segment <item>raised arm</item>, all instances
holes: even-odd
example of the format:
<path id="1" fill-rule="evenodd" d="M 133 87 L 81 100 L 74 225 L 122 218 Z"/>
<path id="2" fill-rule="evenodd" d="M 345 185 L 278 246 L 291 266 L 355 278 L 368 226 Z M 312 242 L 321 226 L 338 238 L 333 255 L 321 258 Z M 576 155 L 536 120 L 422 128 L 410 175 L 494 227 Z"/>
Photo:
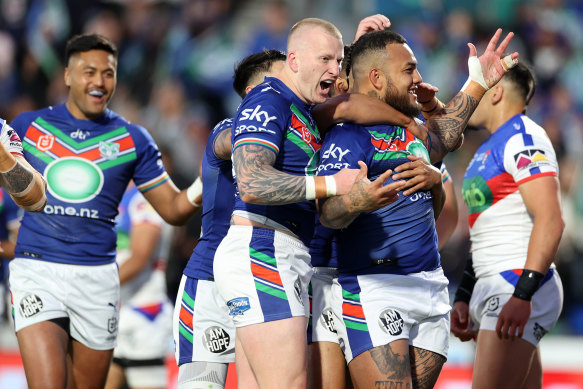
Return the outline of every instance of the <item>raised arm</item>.
<path id="1" fill-rule="evenodd" d="M 498 82 L 509 68 L 513 67 L 517 63 L 518 53 L 516 52 L 503 58 L 502 57 L 513 36 L 512 32 L 508 34 L 497 48 L 498 43 L 502 30 L 498 29 L 490 41 L 484 53 L 479 58 L 473 44 L 469 43 L 470 55 L 468 62 L 469 68 L 469 78 L 458 94 L 440 110 L 431 116 L 427 122 L 430 133 L 432 146 L 431 157 L 432 162 L 442 160 L 445 155 L 459 146 L 460 139 L 470 117 L 476 108 L 484 93 Z"/>

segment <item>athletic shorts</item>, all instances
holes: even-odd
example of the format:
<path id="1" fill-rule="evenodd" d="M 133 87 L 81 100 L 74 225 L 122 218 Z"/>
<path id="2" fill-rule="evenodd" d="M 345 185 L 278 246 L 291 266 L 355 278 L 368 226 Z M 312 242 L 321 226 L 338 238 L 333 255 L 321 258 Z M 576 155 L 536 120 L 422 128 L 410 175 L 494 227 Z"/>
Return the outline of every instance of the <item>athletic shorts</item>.
<path id="1" fill-rule="evenodd" d="M 183 275 L 181 281 L 174 310 L 173 329 L 173 334 L 175 346 L 175 356 L 178 365 L 197 361 L 204 362 L 227 363 L 235 362 L 235 327 L 231 317 L 229 316 L 227 307 L 219 295 L 214 281 L 200 280 Z"/>
<path id="2" fill-rule="evenodd" d="M 115 348 L 118 328 L 120 289 L 117 263 L 94 266 L 64 264 L 21 258 L 16 258 L 10 262 L 10 289 L 12 296 L 15 332 L 33 324 L 58 318 L 68 317 L 70 321 L 70 336 L 89 348 L 97 350 L 109 350 Z"/>
<path id="3" fill-rule="evenodd" d="M 214 264 L 214 273 L 217 288 L 227 307 L 236 327 L 289 318 L 296 316 L 309 316 L 309 302 L 307 290 L 312 273 L 308 248 L 298 239 L 273 229 L 233 225 L 217 249 Z"/>
<path id="4" fill-rule="evenodd" d="M 475 285 L 469 307 L 474 328 L 495 331 L 499 315 L 502 308 L 514 293 L 515 285 L 520 275 L 511 270 L 498 274 L 479 278 Z M 561 280 L 555 268 L 551 269 L 533 296 L 531 314 L 529 319 L 525 326 L 522 338 L 531 343 L 536 347 L 543 336 L 555 326 L 561 312 L 563 303 L 563 290 Z"/>
<path id="5" fill-rule="evenodd" d="M 123 304 L 120 310 L 120 314 L 119 331 L 117 345 L 114 351 L 114 358 L 126 359 L 133 361 L 139 361 L 159 359 L 164 360 L 167 354 L 171 351 L 172 333 L 172 317 L 173 307 L 168 299 L 162 302 L 140 306 L 134 306 L 130 304 Z"/>
<path id="6" fill-rule="evenodd" d="M 405 275 L 381 274 L 350 276 L 341 276 L 339 281 L 342 287 L 342 314 L 344 325 L 338 328 L 339 335 L 345 344 L 345 356 L 347 363 L 360 354 L 375 347 L 382 346 L 400 339 L 408 339 L 410 345 L 440 354 L 447 358 L 450 327 L 448 281 L 440 267 L 436 270 Z"/>
<path id="7" fill-rule="evenodd" d="M 308 343 L 315 342 L 332 342 L 338 344 L 340 343 L 337 327 L 344 324 L 341 317 L 342 298 L 341 297 L 341 288 L 338 282 L 338 272 L 336 268 L 319 267 L 315 267 L 311 280 L 309 289 L 310 295 L 310 320 L 308 326 Z"/>

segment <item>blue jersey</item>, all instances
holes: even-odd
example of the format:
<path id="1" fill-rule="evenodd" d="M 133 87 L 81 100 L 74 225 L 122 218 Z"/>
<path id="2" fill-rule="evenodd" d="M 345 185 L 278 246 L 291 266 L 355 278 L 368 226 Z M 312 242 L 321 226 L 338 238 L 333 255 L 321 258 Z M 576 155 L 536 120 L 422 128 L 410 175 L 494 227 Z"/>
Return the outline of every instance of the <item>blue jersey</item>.
<path id="1" fill-rule="evenodd" d="M 440 266 L 433 210 L 433 200 L 430 191 L 420 191 L 405 197 L 401 191 L 396 202 L 372 212 L 363 212 L 347 227 L 337 231 L 337 255 L 340 274 L 375 274 L 379 273 L 404 274 L 433 270 Z M 358 168 L 358 160 L 366 162 L 370 181 L 375 179 L 387 170 L 409 161 L 406 157 L 411 154 L 428 159 L 428 153 L 423 143 L 401 127 L 383 125 L 367 127 L 353 124 L 342 124 L 334 127 L 326 136 L 322 149 L 322 156 L 318 171 L 318 175 L 331 175 L 343 168 Z M 394 182 L 390 177 L 387 183 Z"/>
<path id="2" fill-rule="evenodd" d="M 114 220 L 118 212 L 118 206 L 129 182 L 133 179 L 140 191 L 145 192 L 165 182 L 169 179 L 162 162 L 160 153 L 151 136 L 144 128 L 130 123 L 109 109 L 101 118 L 93 120 L 75 119 L 63 105 L 21 114 L 11 124 L 22 140 L 25 158 L 38 171 L 42 173 L 47 182 L 47 204 L 42 213 L 25 213 L 17 240 L 15 256 L 67 264 L 98 265 L 114 262 L 116 253 L 116 234 Z"/>
<path id="3" fill-rule="evenodd" d="M 315 176 L 321 145 L 321 137 L 311 113 L 312 107 L 295 95 L 287 86 L 277 79 L 266 77 L 266 81 L 253 89 L 246 97 L 238 109 L 234 122 L 232 136 L 233 150 L 241 146 L 250 144 L 264 147 L 274 152 L 276 156 L 274 168 L 291 175 L 308 176 Z M 242 201 L 237 191 L 235 201 L 235 213 L 257 216 L 254 220 L 263 220 L 268 217 L 270 226 L 289 230 L 298 236 L 308 246 L 313 234 L 315 211 L 315 203 L 310 201 L 274 206 L 251 204 Z"/>
<path id="4" fill-rule="evenodd" d="M 213 278 L 213 262 L 216 249 L 228 231 L 230 224 L 230 219 L 234 204 L 235 192 L 231 161 L 218 158 L 214 152 L 214 144 L 217 137 L 223 131 L 230 131 L 232 126 L 232 119 L 226 119 L 215 126 L 207 142 L 203 156 L 202 165 L 203 197 L 202 203 L 203 207 L 201 220 L 202 228 L 202 233 L 187 265 L 184 270 L 184 274 L 189 277 L 204 280 Z"/>
<path id="5" fill-rule="evenodd" d="M 337 256 L 337 245 L 336 230 L 324 226 L 320 223 L 319 218 L 316 217 L 316 221 L 314 230 L 314 234 L 309 246 L 309 251 L 311 259 L 311 265 L 314 267 L 338 267 Z"/>

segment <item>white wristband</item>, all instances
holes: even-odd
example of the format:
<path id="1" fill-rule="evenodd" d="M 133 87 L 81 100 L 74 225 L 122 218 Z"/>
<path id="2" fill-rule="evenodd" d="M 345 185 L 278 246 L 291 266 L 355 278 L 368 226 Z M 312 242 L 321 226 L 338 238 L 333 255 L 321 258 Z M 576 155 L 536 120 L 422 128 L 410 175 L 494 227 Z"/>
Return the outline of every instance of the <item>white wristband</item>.
<path id="1" fill-rule="evenodd" d="M 481 65 L 477 56 L 471 56 L 468 60 L 469 75 L 468 79 L 462 88 L 462 90 L 465 90 L 470 81 L 475 81 L 480 85 L 486 90 L 490 90 L 486 83 L 485 78 L 484 78 Z"/>
<path id="2" fill-rule="evenodd" d="M 313 200 L 316 198 L 316 194 L 315 179 L 313 176 L 306 176 L 306 200 Z"/>
<path id="3" fill-rule="evenodd" d="M 325 176 L 326 190 L 326 196 L 328 197 L 335 196 L 337 191 L 336 183 L 335 180 L 334 176 Z"/>
<path id="4" fill-rule="evenodd" d="M 199 208 L 202 204 L 202 195 L 203 185 L 200 176 L 187 188 L 186 192 L 187 198 L 192 205 Z"/>

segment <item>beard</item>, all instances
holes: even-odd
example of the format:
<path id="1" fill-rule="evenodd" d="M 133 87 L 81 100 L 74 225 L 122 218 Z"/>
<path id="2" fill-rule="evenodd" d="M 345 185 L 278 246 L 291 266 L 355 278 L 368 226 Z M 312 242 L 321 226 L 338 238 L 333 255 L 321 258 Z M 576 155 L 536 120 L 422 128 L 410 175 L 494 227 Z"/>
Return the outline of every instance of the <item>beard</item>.
<path id="1" fill-rule="evenodd" d="M 389 79 L 389 84 L 386 91 L 384 99 L 386 103 L 390 105 L 397 110 L 409 117 L 418 117 L 421 112 L 421 107 L 419 103 L 411 104 L 410 99 L 410 93 L 399 93 L 397 89 L 391 84 Z"/>

